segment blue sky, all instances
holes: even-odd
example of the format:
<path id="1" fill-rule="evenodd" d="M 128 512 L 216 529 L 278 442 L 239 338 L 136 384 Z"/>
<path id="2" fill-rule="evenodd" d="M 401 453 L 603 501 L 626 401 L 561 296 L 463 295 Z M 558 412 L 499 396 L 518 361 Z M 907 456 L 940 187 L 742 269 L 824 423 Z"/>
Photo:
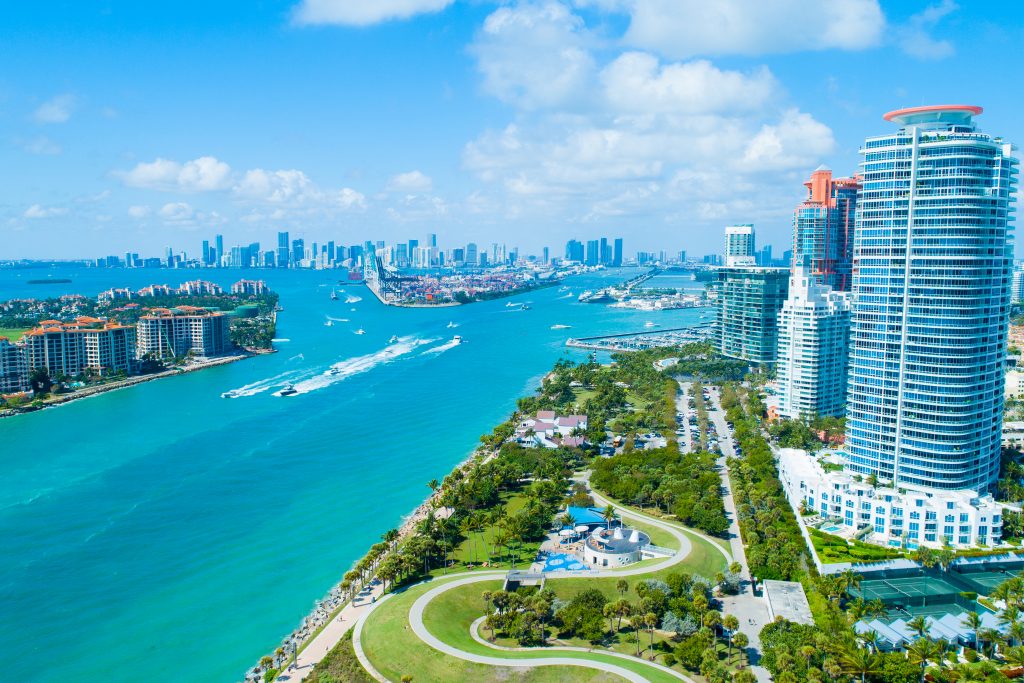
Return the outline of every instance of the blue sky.
<path id="1" fill-rule="evenodd" d="M 443 244 L 502 241 L 530 252 L 548 244 L 559 252 L 570 237 L 624 236 L 629 250 L 684 248 L 695 254 L 719 251 L 724 224 L 754 222 L 760 239 L 782 249 L 789 239 L 789 217 L 809 172 L 823 162 L 842 175 L 856 171 L 860 141 L 888 129 L 881 113 L 901 106 L 965 102 L 986 107 L 978 125 L 1011 141 L 1024 142 L 1019 106 L 1024 12 L 1016 2 L 901 2 L 793 0 L 578 0 L 494 3 L 473 0 L 310 0 L 231 2 L 34 1 L 6 7 L 0 61 L 0 153 L 6 173 L 0 207 L 4 236 L 0 257 L 75 257 L 134 251 L 158 254 L 167 244 L 196 253 L 201 239 L 221 231 L 228 243 L 258 241 L 269 246 L 279 228 L 313 240 L 406 239 L 437 231 Z"/>

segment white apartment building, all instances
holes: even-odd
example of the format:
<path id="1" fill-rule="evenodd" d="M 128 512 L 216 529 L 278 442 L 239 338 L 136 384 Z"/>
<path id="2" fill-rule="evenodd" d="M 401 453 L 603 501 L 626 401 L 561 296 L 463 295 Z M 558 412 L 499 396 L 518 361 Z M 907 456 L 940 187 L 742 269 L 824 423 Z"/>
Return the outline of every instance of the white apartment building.
<path id="1" fill-rule="evenodd" d="M 816 458 L 799 449 L 779 449 L 779 480 L 795 508 L 801 504 L 831 519 L 848 534 L 868 529 L 863 541 L 894 547 L 905 545 L 912 549 L 920 546 L 941 547 L 948 542 L 952 547 L 995 546 L 1001 542 L 1002 506 L 990 495 L 964 489 L 957 490 L 894 488 L 870 484 L 867 479 L 845 471 L 827 471 Z"/>
<path id="2" fill-rule="evenodd" d="M 756 264 L 755 253 L 755 235 L 754 226 L 748 225 L 729 226 L 725 227 L 725 247 L 724 254 L 726 266 L 752 266 Z"/>
<path id="3" fill-rule="evenodd" d="M 101 319 L 80 317 L 73 323 L 62 323 L 58 321 L 43 321 L 40 327 L 25 334 L 21 342 L 28 371 L 40 368 L 45 369 L 51 376 L 64 375 L 71 377 L 90 371 L 103 375 L 115 372 L 133 372 L 135 364 L 135 349 L 136 341 L 135 328 L 105 321 Z"/>
<path id="4" fill-rule="evenodd" d="M 850 320 L 850 299 L 847 293 L 834 291 L 827 285 L 817 283 L 809 269 L 802 263 L 793 266 L 787 298 L 779 314 L 778 326 L 777 374 L 779 390 L 779 414 L 789 418 L 808 418 L 814 416 L 842 416 L 845 408 L 847 349 Z"/>
<path id="5" fill-rule="evenodd" d="M 150 314 L 139 319 L 137 326 L 137 355 L 140 359 L 148 355 L 156 358 L 179 357 L 189 354 L 204 357 L 221 355 L 231 350 L 230 329 L 230 318 L 222 312 L 214 312 L 204 309 L 186 306 L 173 309 L 153 309 Z"/>
<path id="6" fill-rule="evenodd" d="M 0 394 L 17 393 L 29 390 L 29 374 L 25 361 L 24 348 L 12 342 L 6 337 L 0 337 Z"/>

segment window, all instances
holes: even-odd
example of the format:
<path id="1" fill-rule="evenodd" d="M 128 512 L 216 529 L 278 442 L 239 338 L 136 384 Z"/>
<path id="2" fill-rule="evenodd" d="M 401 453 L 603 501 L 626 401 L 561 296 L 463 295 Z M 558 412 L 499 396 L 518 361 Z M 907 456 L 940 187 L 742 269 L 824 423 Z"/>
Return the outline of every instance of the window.
<path id="1" fill-rule="evenodd" d="M 916 507 L 923 507 L 924 501 L 923 499 L 917 499 L 914 501 Z"/>
<path id="2" fill-rule="evenodd" d="M 920 513 L 916 511 L 912 511 L 909 516 L 911 520 L 916 520 L 920 519 Z"/>
<path id="3" fill-rule="evenodd" d="M 950 514 L 946 514 L 943 520 L 947 523 L 951 523 L 955 522 L 955 515 Z"/>
<path id="4" fill-rule="evenodd" d="M 946 505 L 946 509 L 948 510 L 952 510 L 956 507 L 954 502 L 947 502 Z"/>
<path id="5" fill-rule="evenodd" d="M 961 535 L 958 542 L 963 545 L 969 544 L 970 540 L 969 536 Z"/>
<path id="6" fill-rule="evenodd" d="M 959 520 L 962 524 L 969 521 L 969 515 L 966 513 L 961 513 L 959 516 Z"/>
<path id="7" fill-rule="evenodd" d="M 943 527 L 943 535 L 947 537 L 952 537 L 954 532 L 954 528 L 951 524 Z"/>

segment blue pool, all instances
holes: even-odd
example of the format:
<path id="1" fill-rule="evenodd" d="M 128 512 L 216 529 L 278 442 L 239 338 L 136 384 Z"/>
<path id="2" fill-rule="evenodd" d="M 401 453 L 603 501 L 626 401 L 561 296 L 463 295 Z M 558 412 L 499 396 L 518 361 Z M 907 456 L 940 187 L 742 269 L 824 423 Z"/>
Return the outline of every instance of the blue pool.
<path id="1" fill-rule="evenodd" d="M 829 525 L 831 526 L 826 526 L 821 529 L 822 531 L 832 533 L 840 530 L 842 528 L 841 527 L 834 525 Z"/>
<path id="2" fill-rule="evenodd" d="M 552 553 L 545 558 L 545 562 L 542 571 L 544 572 L 567 571 L 586 570 L 587 567 L 577 556 L 563 553 Z"/>

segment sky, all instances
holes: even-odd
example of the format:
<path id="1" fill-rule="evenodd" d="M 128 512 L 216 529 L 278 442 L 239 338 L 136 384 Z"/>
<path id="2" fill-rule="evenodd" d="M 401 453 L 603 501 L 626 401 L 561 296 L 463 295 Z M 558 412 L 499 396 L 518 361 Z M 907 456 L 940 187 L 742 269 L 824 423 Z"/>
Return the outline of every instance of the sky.
<path id="1" fill-rule="evenodd" d="M 168 246 L 197 254 L 201 240 L 221 232 L 228 244 L 257 241 L 270 249 L 280 229 L 313 241 L 406 240 L 437 232 L 440 246 L 500 242 L 537 254 L 544 245 L 559 254 L 569 238 L 624 237 L 627 255 L 639 249 L 720 253 L 724 225 L 753 222 L 760 242 L 787 248 L 793 207 L 807 194 L 802 182 L 821 163 L 843 176 L 856 172 L 862 140 L 890 129 L 881 114 L 905 106 L 959 102 L 984 106 L 980 128 L 1024 145 L 1024 122 L 1019 115 L 1024 6 L 1018 2 L 754 0 L 276 0 L 221 1 L 35 0 L 6 5 L 0 52 L 0 232 L 0 258 L 88 258 L 131 251 L 157 256 Z"/>

